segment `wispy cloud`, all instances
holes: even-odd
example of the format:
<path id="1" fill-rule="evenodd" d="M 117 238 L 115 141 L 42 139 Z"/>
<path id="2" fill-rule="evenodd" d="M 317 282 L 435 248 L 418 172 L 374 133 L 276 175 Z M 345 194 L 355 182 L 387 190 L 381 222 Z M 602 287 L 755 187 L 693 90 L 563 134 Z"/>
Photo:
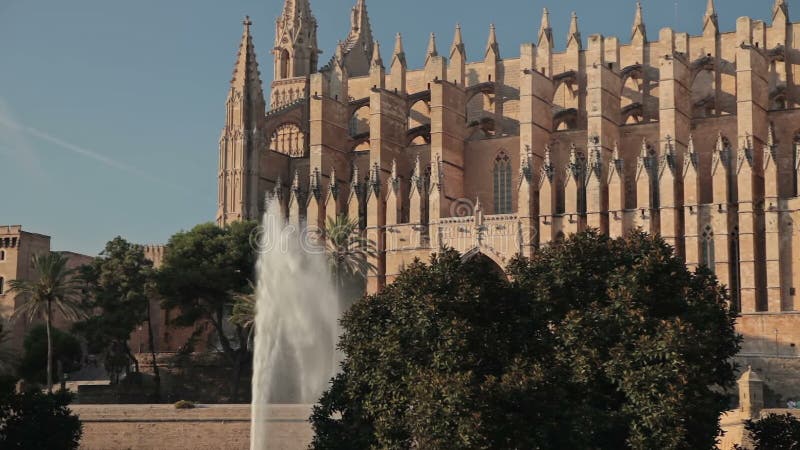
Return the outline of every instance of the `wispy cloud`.
<path id="1" fill-rule="evenodd" d="M 0 108 L 0 126 L 4 127 L 8 129 L 48 143 L 66 150 L 85 158 L 93 160 L 104 165 L 150 181 L 157 182 L 172 188 L 184 191 L 189 191 L 184 187 L 174 184 L 129 164 L 119 161 L 100 153 L 82 146 L 71 143 L 47 132 L 21 123 L 17 121 L 8 113 L 6 108 Z M 30 152 L 17 152 L 17 157 L 24 153 L 30 155 Z"/>

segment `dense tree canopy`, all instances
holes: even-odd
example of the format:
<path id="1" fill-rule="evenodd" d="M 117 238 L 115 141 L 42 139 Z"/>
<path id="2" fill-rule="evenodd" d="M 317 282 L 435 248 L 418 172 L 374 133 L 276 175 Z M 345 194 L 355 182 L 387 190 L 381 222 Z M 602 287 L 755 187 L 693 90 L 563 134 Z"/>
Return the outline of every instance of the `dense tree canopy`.
<path id="1" fill-rule="evenodd" d="M 225 354 L 236 373 L 232 382 L 232 396 L 235 400 L 238 395 L 239 380 L 242 369 L 251 359 L 248 332 L 241 324 L 232 324 L 229 320 L 238 294 L 249 293 L 249 282 L 253 277 L 256 260 L 256 250 L 250 239 L 257 224 L 253 222 L 236 222 L 222 228 L 210 223 L 199 225 L 189 231 L 175 234 L 169 241 L 166 249 L 164 263 L 157 276 L 159 289 L 164 298 L 163 307 L 170 309 L 175 308 L 180 312 L 174 320 L 174 324 L 192 326 L 205 321 L 213 326 L 220 350 Z"/>
<path id="2" fill-rule="evenodd" d="M 78 417 L 71 412 L 68 406 L 71 400 L 70 394 L 62 391 L 54 394 L 46 394 L 36 391 L 17 394 L 10 390 L 0 391 L 0 448 L 25 450 L 32 449 L 57 449 L 70 450 L 77 449 L 82 435 L 82 426 Z"/>
<path id="3" fill-rule="evenodd" d="M 315 431 L 315 449 L 415 448 L 480 449 L 713 449 L 721 411 L 727 408 L 725 391 L 734 384 L 734 368 L 729 359 L 739 350 L 732 312 L 728 309 L 725 291 L 710 272 L 690 273 L 664 242 L 638 233 L 618 240 L 587 232 L 540 250 L 534 258 L 513 260 L 508 268 L 511 281 L 505 279 L 489 259 L 479 256 L 464 261 L 454 250 L 432 257 L 430 264 L 413 263 L 385 291 L 357 302 L 343 320 L 344 332 L 340 345 L 345 354 L 342 370 L 311 416 Z"/>
<path id="4" fill-rule="evenodd" d="M 24 339 L 23 346 L 24 352 L 18 366 L 19 376 L 30 382 L 39 383 L 46 383 L 47 358 L 48 344 L 47 331 L 45 325 L 40 325 L 31 329 Z M 64 374 L 80 370 L 83 354 L 80 341 L 74 336 L 55 328 L 51 328 L 51 337 L 54 360 L 56 367 L 60 364 Z"/>
<path id="5" fill-rule="evenodd" d="M 751 420 L 745 421 L 745 429 L 749 434 L 753 445 L 751 450 L 796 450 L 800 449 L 800 420 L 790 414 L 779 415 L 777 414 L 770 414 L 756 421 Z"/>
<path id="6" fill-rule="evenodd" d="M 103 355 L 106 370 L 111 374 L 112 381 L 117 381 L 122 373 L 127 371 L 130 366 L 138 364 L 128 344 L 131 334 L 150 317 L 148 309 L 153 280 L 153 263 L 146 258 L 142 247 L 131 244 L 122 238 L 118 237 L 108 243 L 100 257 L 96 258 L 89 264 L 81 268 L 81 275 L 86 284 L 86 293 L 84 302 L 95 314 L 74 326 L 74 330 L 85 337 L 90 353 Z"/>

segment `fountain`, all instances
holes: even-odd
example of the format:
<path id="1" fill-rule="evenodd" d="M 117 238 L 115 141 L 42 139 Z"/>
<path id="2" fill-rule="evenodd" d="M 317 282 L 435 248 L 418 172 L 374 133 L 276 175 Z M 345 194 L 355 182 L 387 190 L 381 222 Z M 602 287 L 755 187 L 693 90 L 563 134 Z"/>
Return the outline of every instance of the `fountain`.
<path id="1" fill-rule="evenodd" d="M 338 367 L 339 357 L 335 347 L 339 334 L 338 320 L 341 312 L 340 302 L 333 284 L 323 247 L 314 243 L 305 230 L 288 225 L 284 219 L 278 200 L 268 200 L 261 231 L 257 269 L 256 309 L 253 376 L 252 385 L 251 450 L 264 450 L 269 448 L 267 429 L 269 405 L 285 403 L 315 404 Z"/>

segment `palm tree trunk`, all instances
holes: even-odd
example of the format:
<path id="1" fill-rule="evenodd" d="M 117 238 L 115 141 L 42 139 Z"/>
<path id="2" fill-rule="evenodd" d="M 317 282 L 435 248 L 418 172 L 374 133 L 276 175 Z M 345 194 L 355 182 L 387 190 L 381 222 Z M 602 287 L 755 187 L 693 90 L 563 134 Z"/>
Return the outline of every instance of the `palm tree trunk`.
<path id="1" fill-rule="evenodd" d="M 52 375 L 53 350 L 52 346 L 51 329 L 51 300 L 48 300 L 46 310 L 46 322 L 47 344 L 47 372 L 46 377 L 47 383 L 48 393 L 52 393 L 53 382 Z"/>

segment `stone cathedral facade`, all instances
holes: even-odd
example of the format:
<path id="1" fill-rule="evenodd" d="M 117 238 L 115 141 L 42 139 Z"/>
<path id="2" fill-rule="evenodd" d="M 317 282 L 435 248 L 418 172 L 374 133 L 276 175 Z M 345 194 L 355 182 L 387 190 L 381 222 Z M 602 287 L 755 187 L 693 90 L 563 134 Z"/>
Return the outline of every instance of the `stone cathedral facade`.
<path id="1" fill-rule="evenodd" d="M 555 239 L 592 227 L 616 237 L 636 228 L 662 235 L 691 266 L 706 265 L 727 285 L 742 316 L 738 326 L 747 339 L 742 356 L 800 357 L 794 344 L 800 342 L 800 240 L 800 86 L 800 24 L 790 23 L 787 0 L 775 0 L 769 23 L 742 17 L 732 31 L 719 30 L 714 0 L 708 0 L 699 37 L 667 29 L 648 34 L 640 5 L 635 9 L 632 30 L 624 39 L 592 35 L 583 40 L 575 13 L 569 21 L 566 50 L 556 53 L 549 14 L 545 9 L 536 42 L 502 54 L 492 25 L 486 45 L 467 54 L 459 26 L 448 48 L 431 35 L 424 59 L 412 70 L 399 33 L 391 51 L 383 51 L 373 38 L 365 0 L 358 0 L 351 12 L 351 28 L 330 59 L 321 66 L 316 23 L 308 0 L 287 0 L 276 23 L 271 91 L 264 93 L 247 18 L 226 106 L 226 119 L 220 143 L 218 224 L 260 217 L 267 192 L 279 198 L 290 221 L 321 228 L 327 218 L 342 214 L 358 220 L 364 233 L 377 243 L 379 251 L 368 285 L 372 292 L 389 283 L 406 263 L 449 245 L 466 254 L 481 253 L 502 267 L 515 254 L 529 255 Z"/>

